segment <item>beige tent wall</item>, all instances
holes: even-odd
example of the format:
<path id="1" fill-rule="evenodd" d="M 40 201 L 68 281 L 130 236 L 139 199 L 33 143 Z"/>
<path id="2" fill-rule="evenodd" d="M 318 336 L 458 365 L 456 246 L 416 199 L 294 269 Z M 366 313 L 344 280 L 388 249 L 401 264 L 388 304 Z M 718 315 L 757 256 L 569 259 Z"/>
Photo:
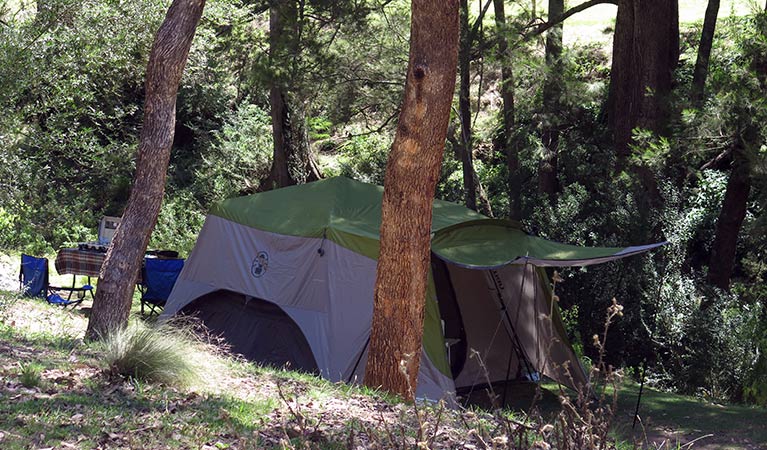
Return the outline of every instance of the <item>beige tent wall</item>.
<path id="1" fill-rule="evenodd" d="M 448 264 L 448 268 L 461 312 L 467 337 L 468 353 L 466 364 L 455 380 L 457 388 L 506 380 L 507 372 L 511 379 L 527 374 L 529 370 L 514 350 L 515 340 L 533 370 L 572 388 L 586 386 L 587 380 L 565 335 L 558 312 L 552 306 L 551 300 L 535 267 L 531 265 L 510 265 L 494 270 L 474 270 Z"/>
<path id="2" fill-rule="evenodd" d="M 225 290 L 265 300 L 277 305 L 298 325 L 310 347 L 322 376 L 332 381 L 344 381 L 364 373 L 365 359 L 362 360 L 354 375 L 352 370 L 361 353 L 365 352 L 371 325 L 376 261 L 325 239 L 288 236 L 258 230 L 209 214 L 199 235 L 198 240 L 177 281 L 166 305 L 162 317 L 167 318 L 177 313 L 194 300 L 213 291 Z M 424 352 L 416 392 L 417 396 L 438 400 L 454 391 L 454 386 L 451 378 L 439 372 Z"/>

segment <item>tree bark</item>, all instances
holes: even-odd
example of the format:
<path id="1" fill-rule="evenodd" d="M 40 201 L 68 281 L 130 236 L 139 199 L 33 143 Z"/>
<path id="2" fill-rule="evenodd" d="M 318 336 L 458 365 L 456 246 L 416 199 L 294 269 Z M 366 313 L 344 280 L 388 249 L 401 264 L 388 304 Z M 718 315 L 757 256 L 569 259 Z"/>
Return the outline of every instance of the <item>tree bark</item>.
<path id="1" fill-rule="evenodd" d="M 547 35 L 545 49 L 546 71 L 542 94 L 543 100 L 543 112 L 544 122 L 542 130 L 543 157 L 539 164 L 539 176 L 538 180 L 539 192 L 545 195 L 552 205 L 556 202 L 559 189 L 558 176 L 559 112 L 561 108 L 562 82 L 561 76 L 562 72 L 561 56 L 563 45 L 562 35 L 564 26 L 560 23 L 550 29 Z M 564 0 L 549 0 L 549 8 L 548 15 L 550 20 L 564 14 Z"/>
<path id="2" fill-rule="evenodd" d="M 606 109 L 609 128 L 612 132 L 614 145 L 619 158 L 619 166 L 624 166 L 630 152 L 629 145 L 634 127 L 640 127 L 661 134 L 666 134 L 670 116 L 668 97 L 671 92 L 673 72 L 678 62 L 679 46 L 678 0 L 619 0 L 613 45 L 613 58 L 610 84 Z"/>
<path id="3" fill-rule="evenodd" d="M 746 215 L 747 203 L 751 187 L 750 166 L 748 157 L 744 155 L 745 150 L 742 146 L 734 152 L 731 171 L 728 181 L 724 199 L 717 223 L 709 264 L 708 281 L 723 290 L 729 290 L 730 279 L 734 270 L 737 242 L 741 227 Z M 710 302 L 703 301 L 700 309 L 705 309 L 710 306 Z"/>
<path id="4" fill-rule="evenodd" d="M 732 153 L 732 162 L 725 195 L 716 228 L 709 264 L 708 281 L 723 290 L 729 290 L 731 277 L 734 272 L 738 238 L 747 210 L 747 205 L 752 183 L 751 174 L 752 159 L 763 142 L 758 125 L 754 123 L 753 118 L 745 116 L 746 108 L 735 123 L 745 124 L 737 137 Z M 756 95 L 764 95 L 767 90 L 767 57 L 762 53 L 754 53 L 750 68 L 758 80 L 760 89 Z M 706 298 L 701 304 L 701 309 L 706 309 L 712 305 L 711 298 Z M 757 30 L 763 39 L 767 36 L 767 30 L 759 26 Z"/>
<path id="5" fill-rule="evenodd" d="M 720 5 L 720 0 L 709 0 L 705 15 L 693 76 L 691 96 L 694 105 L 699 107 L 703 101 L 711 51 L 714 37 L 718 13 Z"/>
<path id="6" fill-rule="evenodd" d="M 144 123 L 141 132 L 133 187 L 121 223 L 107 252 L 101 273 L 87 332 L 88 338 L 98 338 L 110 331 L 127 325 L 134 288 L 144 255 L 161 207 L 175 126 L 176 96 L 193 38 L 205 4 L 205 0 L 174 0 L 158 32 L 150 54 L 147 70 L 145 89 Z"/>
<path id="7" fill-rule="evenodd" d="M 504 0 L 493 0 L 496 26 L 499 34 L 498 39 L 498 57 L 501 64 L 501 84 L 500 91 L 502 102 L 502 118 L 503 126 L 500 140 L 505 152 L 508 178 L 509 215 L 511 219 L 521 220 L 521 184 L 520 179 L 518 150 L 514 143 L 515 113 L 514 83 L 513 70 L 511 63 L 511 57 L 508 53 L 507 27 L 505 15 Z"/>
<path id="8" fill-rule="evenodd" d="M 440 170 L 455 83 L 459 30 L 459 0 L 412 0 L 412 7 L 409 63 L 404 96 L 395 138 L 387 164 L 383 199 L 380 244 L 369 355 L 365 375 L 365 385 L 379 387 L 408 399 L 414 398 L 422 348 L 424 306 L 430 257 L 430 237 L 433 199 Z"/>
<path id="9" fill-rule="evenodd" d="M 295 91 L 292 80 L 297 74 L 295 63 L 301 55 L 299 4 L 294 0 L 289 1 L 275 2 L 270 9 L 270 61 L 274 72 L 270 85 L 270 102 L 273 133 L 273 159 L 269 177 L 262 183 L 261 190 L 267 190 L 311 181 L 322 177 L 310 149 L 304 105 Z"/>
<path id="10" fill-rule="evenodd" d="M 466 206 L 473 210 L 477 210 L 476 186 L 472 152 L 473 146 L 470 95 L 470 69 L 472 40 L 469 18 L 468 0 L 460 0 L 460 44 L 458 54 L 458 61 L 460 77 L 459 82 L 459 111 L 461 130 L 461 155 L 463 174 L 463 182 Z"/>

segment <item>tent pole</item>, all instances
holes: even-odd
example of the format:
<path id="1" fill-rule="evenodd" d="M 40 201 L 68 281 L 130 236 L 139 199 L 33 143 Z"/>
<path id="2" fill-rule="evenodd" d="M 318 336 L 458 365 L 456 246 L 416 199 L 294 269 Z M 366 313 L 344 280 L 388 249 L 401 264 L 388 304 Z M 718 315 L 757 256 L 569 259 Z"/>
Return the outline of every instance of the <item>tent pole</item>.
<path id="1" fill-rule="evenodd" d="M 362 357 L 367 349 L 368 346 L 370 342 L 370 333 L 355 363 L 354 367 L 349 376 L 347 383 L 351 383 L 351 381 L 361 361 Z"/>
<path id="2" fill-rule="evenodd" d="M 642 396 L 644 383 L 645 379 L 646 363 L 646 357 L 643 361 L 640 378 L 640 387 L 638 395 L 637 400 L 634 417 L 633 416 L 632 431 L 635 427 L 637 422 L 639 409 Z"/>
<path id="3" fill-rule="evenodd" d="M 505 317 L 508 327 L 513 349 L 519 358 L 524 364 L 529 373 L 532 374 L 532 368 L 525 354 L 511 320 L 505 303 L 501 294 L 501 288 L 495 275 L 497 271 L 493 270 L 490 270 L 491 275 L 495 288 L 500 308 Z M 520 300 L 526 280 L 526 268 L 528 264 L 527 261 L 523 268 L 523 276 L 518 297 Z M 504 382 L 508 381 L 508 373 L 507 378 Z"/>
<path id="4" fill-rule="evenodd" d="M 508 385 L 507 385 L 510 373 L 512 359 L 513 353 L 513 349 L 514 348 L 510 349 L 505 378 L 503 396 L 502 401 L 501 408 L 505 408 L 506 404 Z"/>
<path id="5" fill-rule="evenodd" d="M 504 387 L 502 403 L 501 408 L 505 407 L 506 403 L 508 387 L 508 382 L 510 374 L 511 365 L 512 359 L 512 352 L 517 350 L 513 346 L 509 353 L 509 356 L 507 365 L 507 369 L 504 381 Z M 526 264 L 523 270 L 523 277 L 518 296 L 518 299 L 521 299 L 521 297 L 526 279 Z M 507 320 L 510 320 L 504 304 L 501 297 L 500 301 L 502 302 L 502 308 L 506 315 Z M 494 281 L 496 289 L 500 294 L 499 287 L 494 276 Z M 520 358 L 525 364 L 527 367 L 527 362 L 526 358 Z M 514 339 L 517 340 L 516 332 L 514 330 Z M 516 345 L 519 345 L 518 340 Z"/>
<path id="6" fill-rule="evenodd" d="M 645 353 L 642 364 L 642 368 L 640 378 L 640 387 L 637 400 L 634 417 L 633 416 L 632 431 L 635 427 L 639 416 L 638 416 L 645 378 L 645 374 L 647 366 L 647 357 Z M 660 279 L 656 295 L 656 304 L 660 303 L 661 292 L 665 279 L 667 264 L 663 265 Z M 657 322 L 657 317 L 653 314 L 652 328 L 650 329 L 649 338 L 650 344 L 652 345 L 655 330 Z M 641 319 L 641 299 L 640 301 L 639 309 L 640 315 L 640 321 Z"/>

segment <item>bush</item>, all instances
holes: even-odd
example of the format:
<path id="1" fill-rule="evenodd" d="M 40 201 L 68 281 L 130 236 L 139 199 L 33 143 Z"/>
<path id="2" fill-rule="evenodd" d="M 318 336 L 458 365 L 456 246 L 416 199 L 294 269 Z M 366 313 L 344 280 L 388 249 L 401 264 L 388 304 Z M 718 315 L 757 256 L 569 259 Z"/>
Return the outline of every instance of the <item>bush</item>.
<path id="1" fill-rule="evenodd" d="M 210 149 L 202 156 L 194 175 L 195 182 L 192 187 L 203 206 L 231 197 L 253 192 L 259 188 L 259 184 L 269 173 L 273 148 L 271 129 L 271 120 L 269 114 L 257 106 L 245 103 L 241 105 L 226 120 L 220 131 L 215 133 Z"/>
<path id="2" fill-rule="evenodd" d="M 190 330 L 189 326 L 178 326 L 166 322 L 149 326 L 140 321 L 131 321 L 128 325 L 107 335 L 100 344 L 106 366 L 111 375 L 179 386 L 188 386 L 202 382 L 208 378 L 206 375 L 219 370 L 214 348 L 210 345 L 201 343 Z"/>
<path id="3" fill-rule="evenodd" d="M 383 185 L 386 164 L 391 143 L 391 139 L 385 136 L 375 135 L 364 135 L 352 138 L 340 146 L 340 153 L 338 159 L 341 175 L 357 180 L 374 184 Z"/>
<path id="4" fill-rule="evenodd" d="M 199 204 L 190 194 L 183 192 L 175 195 L 166 195 L 157 222 L 153 231 L 150 243 L 150 248 L 161 249 L 169 249 L 178 251 L 180 255 L 189 255 L 196 241 L 199 232 L 204 222 L 205 217 Z"/>

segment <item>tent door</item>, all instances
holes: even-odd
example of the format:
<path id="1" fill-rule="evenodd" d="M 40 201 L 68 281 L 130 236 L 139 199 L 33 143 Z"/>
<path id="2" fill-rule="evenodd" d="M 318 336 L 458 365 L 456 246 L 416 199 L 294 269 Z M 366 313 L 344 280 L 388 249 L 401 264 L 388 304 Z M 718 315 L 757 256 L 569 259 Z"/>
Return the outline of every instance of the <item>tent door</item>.
<path id="1" fill-rule="evenodd" d="M 319 370 L 310 346 L 299 326 L 277 305 L 268 301 L 246 296 L 232 291 L 219 290 L 202 296 L 188 304 L 181 312 L 197 316 L 208 329 L 212 333 L 221 335 L 231 347 L 232 352 L 242 355 L 249 360 L 276 367 L 287 367 L 291 369 L 318 374 Z"/>
<path id="2" fill-rule="evenodd" d="M 457 301 L 456 293 L 446 263 L 432 254 L 432 271 L 443 328 L 443 335 L 446 343 L 452 377 L 455 378 L 463 369 L 466 362 L 468 348 L 465 329 L 462 316 Z"/>

